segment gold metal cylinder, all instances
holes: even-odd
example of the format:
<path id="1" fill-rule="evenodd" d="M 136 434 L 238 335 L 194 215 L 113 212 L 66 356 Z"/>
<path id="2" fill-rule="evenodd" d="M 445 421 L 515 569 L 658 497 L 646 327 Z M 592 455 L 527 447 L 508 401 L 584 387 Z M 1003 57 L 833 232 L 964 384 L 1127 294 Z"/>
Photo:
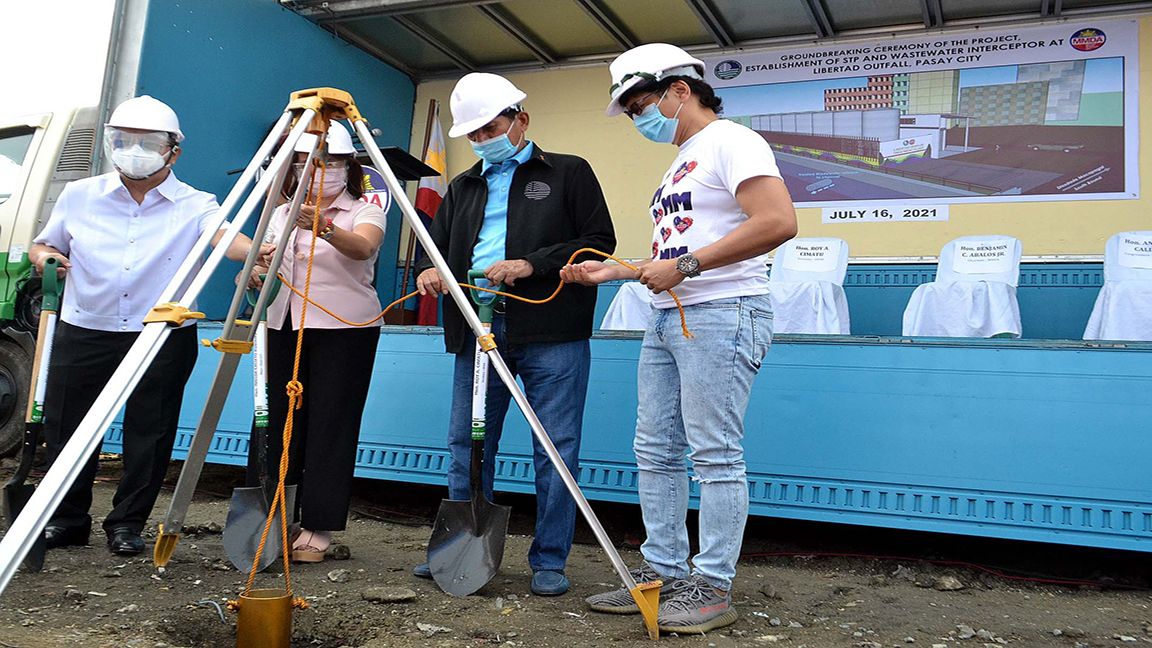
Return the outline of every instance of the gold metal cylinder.
<path id="1" fill-rule="evenodd" d="M 241 595 L 237 613 L 237 648 L 290 648 L 291 641 L 293 605 L 292 598 L 284 589 L 256 589 Z"/>

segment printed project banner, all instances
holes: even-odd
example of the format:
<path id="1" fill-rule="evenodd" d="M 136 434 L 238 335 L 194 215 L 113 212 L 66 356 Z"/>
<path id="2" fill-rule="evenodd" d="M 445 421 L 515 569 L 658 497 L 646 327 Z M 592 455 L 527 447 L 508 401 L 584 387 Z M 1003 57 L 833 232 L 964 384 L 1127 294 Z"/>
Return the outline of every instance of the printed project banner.
<path id="1" fill-rule="evenodd" d="M 848 200 L 906 204 L 1138 198 L 1138 24 L 1130 19 L 959 32 L 706 58 L 706 79 L 722 96 L 725 116 L 760 133 L 772 146 L 793 199 L 804 206 L 841 206 Z"/>

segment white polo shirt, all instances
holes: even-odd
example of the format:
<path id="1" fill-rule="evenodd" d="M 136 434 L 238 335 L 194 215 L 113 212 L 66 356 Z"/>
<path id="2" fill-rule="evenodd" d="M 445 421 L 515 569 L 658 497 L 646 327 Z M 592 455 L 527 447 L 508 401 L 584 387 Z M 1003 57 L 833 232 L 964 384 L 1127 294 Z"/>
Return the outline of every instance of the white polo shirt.
<path id="1" fill-rule="evenodd" d="M 215 196 L 197 190 L 182 182 L 172 173 L 158 186 L 147 193 L 142 204 L 137 204 L 123 184 L 118 173 L 114 172 L 68 183 L 60 195 L 49 220 L 34 242 L 52 246 L 68 256 L 72 266 L 67 276 L 60 316 L 62 320 L 76 326 L 110 332 L 130 332 L 143 330 L 142 319 L 160 299 L 161 294 L 219 209 Z"/>

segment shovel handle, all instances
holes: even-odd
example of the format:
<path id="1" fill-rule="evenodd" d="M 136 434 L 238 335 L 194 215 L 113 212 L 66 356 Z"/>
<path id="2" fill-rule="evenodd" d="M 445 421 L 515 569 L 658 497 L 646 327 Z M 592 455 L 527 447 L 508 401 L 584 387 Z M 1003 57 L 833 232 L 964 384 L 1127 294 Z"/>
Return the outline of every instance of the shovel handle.
<path id="1" fill-rule="evenodd" d="M 267 428 L 269 409 L 267 377 L 267 323 L 261 320 L 256 323 L 256 329 L 253 341 L 252 351 L 254 408 L 255 424 L 257 428 Z"/>
<path id="2" fill-rule="evenodd" d="M 501 296 L 477 290 L 473 288 L 469 288 L 469 294 L 473 302 L 479 307 L 478 311 L 479 318 L 482 323 L 491 323 L 495 305 L 504 298 Z M 479 269 L 469 269 L 467 275 L 469 284 L 476 285 L 479 280 L 486 280 L 484 271 Z M 503 291 L 504 289 L 503 283 L 489 286 L 490 290 Z"/>
<path id="3" fill-rule="evenodd" d="M 266 289 L 270 292 L 264 307 L 260 313 L 254 313 L 252 317 L 253 321 L 266 321 L 267 317 L 267 307 L 277 297 L 281 284 L 278 276 L 274 276 L 269 284 L 268 274 L 263 274 L 259 277 L 264 283 L 264 288 L 248 288 L 245 292 L 245 298 L 250 307 L 255 307 L 259 300 L 259 295 L 261 290 Z"/>
<path id="4" fill-rule="evenodd" d="M 473 380 L 471 407 L 471 437 L 473 441 L 483 442 L 486 432 L 486 400 L 489 370 L 489 360 L 487 353 L 483 351 L 481 345 L 477 342 L 474 355 Z M 490 323 L 484 323 L 485 332 L 490 332 L 491 328 Z"/>
<path id="5" fill-rule="evenodd" d="M 46 310 L 55 312 L 59 311 L 59 302 L 63 287 L 64 279 L 58 276 L 58 271 L 60 264 L 58 257 L 48 257 L 44 262 L 44 267 L 41 279 L 42 311 Z"/>
<path id="6" fill-rule="evenodd" d="M 27 423 L 41 423 L 43 419 L 43 408 L 53 339 L 55 331 L 63 282 L 62 278 L 58 277 L 59 259 L 55 257 L 50 257 L 45 260 L 43 273 L 41 279 L 41 290 L 42 300 L 33 363 L 30 389 L 25 419 Z"/>
<path id="7" fill-rule="evenodd" d="M 59 298 L 63 280 L 58 277 L 59 259 L 53 256 L 45 260 L 41 286 L 42 302 L 33 361 L 32 373 L 25 419 L 25 426 L 19 464 L 15 472 L 5 485 L 12 486 L 23 485 L 30 473 L 43 427 L 43 407 L 46 388 L 48 369 L 59 306 Z"/>

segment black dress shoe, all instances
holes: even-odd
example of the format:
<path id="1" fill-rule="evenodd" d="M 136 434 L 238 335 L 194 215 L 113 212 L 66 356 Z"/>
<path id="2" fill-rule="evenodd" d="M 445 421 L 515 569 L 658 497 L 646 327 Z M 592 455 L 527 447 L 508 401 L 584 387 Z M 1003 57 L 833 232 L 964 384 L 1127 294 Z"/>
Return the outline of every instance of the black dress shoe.
<path id="1" fill-rule="evenodd" d="M 84 546 L 89 544 L 89 539 L 91 527 L 90 522 L 87 526 L 72 527 L 53 525 L 46 526 L 44 531 L 45 545 L 47 549 L 52 549 L 70 546 Z"/>
<path id="2" fill-rule="evenodd" d="M 140 534 L 132 529 L 122 527 L 113 529 L 109 534 L 107 543 L 110 551 L 115 554 L 127 556 L 140 554 L 144 550 L 145 544 Z"/>

